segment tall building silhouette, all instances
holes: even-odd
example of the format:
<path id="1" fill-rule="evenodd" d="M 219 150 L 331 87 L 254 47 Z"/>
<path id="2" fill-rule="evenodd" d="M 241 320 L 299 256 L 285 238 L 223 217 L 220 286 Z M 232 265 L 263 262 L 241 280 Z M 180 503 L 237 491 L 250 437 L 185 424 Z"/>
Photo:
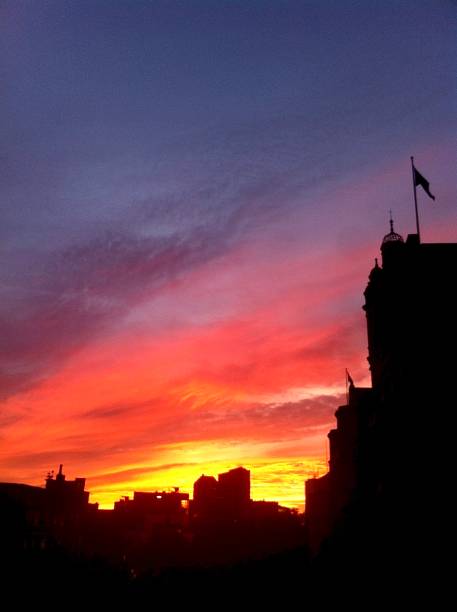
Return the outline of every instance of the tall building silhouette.
<path id="1" fill-rule="evenodd" d="M 242 511 L 250 505 L 250 471 L 240 466 L 224 473 L 219 474 L 218 478 L 219 486 L 219 493 L 224 502 L 233 512 L 237 513 Z"/>
<path id="2" fill-rule="evenodd" d="M 457 304 L 455 285 L 457 265 L 457 244 L 421 244 L 416 234 L 409 235 L 406 241 L 395 232 L 391 221 L 390 232 L 383 238 L 381 246 L 382 266 L 376 261 L 364 293 L 368 341 L 368 359 L 372 383 L 372 388 L 349 387 L 347 404 L 336 411 L 337 427 L 329 433 L 330 449 L 329 472 L 321 478 L 308 480 L 306 484 L 306 519 L 311 548 L 316 553 L 326 541 L 345 536 L 363 540 L 362 531 L 375 549 L 398 558 L 407 555 L 410 560 L 415 551 L 420 559 L 426 550 L 429 557 L 438 551 L 448 528 L 439 499 L 448 487 L 452 474 L 451 463 L 444 461 L 449 413 L 456 403 L 454 390 Z M 431 487 L 439 487 L 439 496 Z"/>

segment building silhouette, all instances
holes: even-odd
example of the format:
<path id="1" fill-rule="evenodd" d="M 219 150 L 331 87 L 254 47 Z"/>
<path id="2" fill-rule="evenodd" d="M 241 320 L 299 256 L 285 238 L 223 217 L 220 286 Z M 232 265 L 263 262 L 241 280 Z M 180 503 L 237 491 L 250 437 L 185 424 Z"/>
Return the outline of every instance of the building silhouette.
<path id="1" fill-rule="evenodd" d="M 373 410 L 373 397 L 372 390 L 368 388 L 356 388 L 351 384 L 348 393 L 348 403 L 338 408 L 335 414 L 337 421 L 337 427 L 328 433 L 330 451 L 329 470 L 324 476 L 307 480 L 305 484 L 306 505 L 305 510 L 308 543 L 311 550 L 314 554 L 319 550 L 321 545 L 333 532 L 342 516 L 344 511 L 356 495 L 361 485 L 361 481 L 363 461 L 360 451 L 360 446 L 363 440 L 368 437 L 369 420 Z"/>
<path id="2" fill-rule="evenodd" d="M 435 491 L 446 492 L 452 477 L 452 462 L 436 463 L 445 456 L 447 423 L 451 407 L 456 405 L 454 391 L 457 305 L 455 286 L 457 263 L 457 244 L 421 244 L 417 235 L 409 235 L 406 241 L 395 232 L 392 220 L 390 230 L 381 243 L 382 266 L 376 261 L 364 293 L 368 341 L 368 359 L 372 384 L 371 388 L 348 387 L 348 403 L 336 410 L 337 427 L 329 432 L 330 452 L 329 470 L 325 476 L 306 481 L 306 504 L 305 517 L 311 550 L 316 554 L 324 548 L 336 550 L 336 542 L 346 541 L 346 550 L 351 546 L 377 553 L 378 558 L 400 566 L 402 559 L 418 565 L 437 555 L 450 527 L 445 519 L 444 507 Z"/>
<path id="3" fill-rule="evenodd" d="M 192 549 L 193 559 L 206 566 L 238 563 L 244 560 L 265 557 L 298 547 L 304 543 L 304 534 L 301 517 L 296 511 L 280 506 L 278 502 L 252 500 L 250 490 L 250 471 L 242 467 L 238 467 L 220 474 L 217 479 L 212 476 L 202 475 L 194 484 L 193 499 L 190 504 L 190 529 L 192 537 Z"/>
<path id="4" fill-rule="evenodd" d="M 250 490 L 250 471 L 242 467 L 238 467 L 223 473 L 219 474 L 217 480 L 211 476 L 202 475 L 194 484 L 193 499 L 191 506 L 191 511 L 194 518 L 206 521 L 219 521 L 225 519 L 229 520 L 241 517 L 249 511 L 251 505 Z"/>
<path id="5" fill-rule="evenodd" d="M 0 483 L 0 537 L 7 542 L 8 556 L 19 558 L 30 553 L 44 554 L 59 551 L 79 559 L 91 564 L 92 559 L 100 559 L 132 576 L 142 575 L 148 572 L 158 573 L 171 569 L 231 564 L 250 559 L 259 558 L 291 549 L 304 540 L 302 522 L 298 513 L 280 506 L 277 502 L 255 501 L 250 499 L 250 470 L 240 467 L 219 474 L 217 479 L 211 476 L 201 476 L 194 484 L 194 500 L 190 501 L 188 493 L 181 492 L 177 486 L 169 490 L 147 492 L 135 491 L 132 498 L 125 496 L 115 502 L 113 510 L 99 509 L 97 504 L 89 504 L 89 494 L 85 489 L 85 478 L 67 480 L 60 465 L 57 475 L 49 472 L 44 488 L 12 483 Z"/>
<path id="6" fill-rule="evenodd" d="M 189 494 L 178 491 L 180 487 L 176 487 L 171 491 L 140 492 L 135 491 L 132 500 L 126 495 L 114 504 L 114 513 L 118 516 L 131 517 L 132 520 L 137 520 L 141 517 L 148 517 L 149 521 L 158 524 L 165 524 L 182 525 L 186 522 Z"/>
<path id="7" fill-rule="evenodd" d="M 89 492 L 85 491 L 85 478 L 76 478 L 72 481 L 68 481 L 63 473 L 63 465 L 60 464 L 58 473 L 54 479 L 53 473 L 49 473 L 46 479 L 45 489 L 46 491 L 46 497 L 50 506 L 57 512 L 72 512 L 79 511 L 89 504 Z"/>
<path id="8" fill-rule="evenodd" d="M 205 517 L 218 514 L 220 509 L 219 483 L 215 477 L 202 474 L 195 482 L 193 488 L 193 499 L 191 505 L 192 514 L 196 516 L 205 516 Z"/>
<path id="9" fill-rule="evenodd" d="M 52 548 L 58 546 L 63 546 L 71 551 L 80 552 L 82 545 L 82 537 L 91 519 L 98 511 L 98 504 L 89 503 L 89 492 L 85 491 L 85 478 L 78 478 L 68 481 L 63 473 L 63 465 L 60 464 L 58 473 L 55 478 L 52 472 L 48 474 L 44 487 L 12 483 L 0 483 L 0 509 L 4 512 L 0 526 L 9 536 L 11 546 L 28 550 Z"/>

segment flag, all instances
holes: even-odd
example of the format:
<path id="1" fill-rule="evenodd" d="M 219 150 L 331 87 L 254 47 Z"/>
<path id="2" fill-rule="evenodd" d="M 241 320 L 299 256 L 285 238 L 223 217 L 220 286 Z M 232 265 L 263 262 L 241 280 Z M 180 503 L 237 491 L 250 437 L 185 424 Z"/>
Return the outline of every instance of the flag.
<path id="1" fill-rule="evenodd" d="M 347 369 L 346 370 L 347 380 L 350 387 L 354 387 L 354 383 L 352 378 L 349 373 Z"/>
<path id="2" fill-rule="evenodd" d="M 431 199 L 435 200 L 435 196 L 430 192 L 429 187 L 429 183 L 413 165 L 413 169 L 414 183 L 415 187 L 419 185 L 420 185 Z"/>

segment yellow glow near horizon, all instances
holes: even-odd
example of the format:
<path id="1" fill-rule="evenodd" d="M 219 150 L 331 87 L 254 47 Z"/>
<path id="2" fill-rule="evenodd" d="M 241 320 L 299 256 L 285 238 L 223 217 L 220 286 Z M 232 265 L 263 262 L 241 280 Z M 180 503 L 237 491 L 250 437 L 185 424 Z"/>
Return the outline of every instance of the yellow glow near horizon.
<path id="1" fill-rule="evenodd" d="M 321 458 L 306 459 L 272 458 L 267 462 L 259 459 L 248 463 L 244 462 L 243 466 L 251 470 L 251 498 L 257 500 L 276 501 L 285 506 L 303 511 L 304 503 L 304 484 L 306 479 L 324 474 L 326 470 L 325 461 Z M 166 469 L 156 473 L 117 481 L 111 484 L 101 482 L 92 486 L 89 478 L 87 486 L 91 493 L 91 502 L 98 502 L 101 509 L 111 509 L 115 501 L 126 495 L 132 496 L 134 491 L 156 491 L 169 490 L 178 485 L 180 490 L 188 493 L 192 498 L 193 484 L 202 473 L 217 477 L 219 473 L 224 472 L 241 464 L 224 460 L 204 464 L 200 470 L 197 465 Z M 98 478 L 92 480 L 96 482 Z"/>

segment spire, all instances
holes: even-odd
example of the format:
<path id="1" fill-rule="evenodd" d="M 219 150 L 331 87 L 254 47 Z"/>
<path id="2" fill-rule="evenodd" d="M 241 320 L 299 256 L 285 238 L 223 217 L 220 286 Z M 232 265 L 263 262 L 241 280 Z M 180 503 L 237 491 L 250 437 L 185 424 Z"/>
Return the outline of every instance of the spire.
<path id="1" fill-rule="evenodd" d="M 375 281 L 375 280 L 381 273 L 381 269 L 379 265 L 378 258 L 375 258 L 375 264 L 371 271 L 370 272 L 369 277 L 369 281 Z"/>

